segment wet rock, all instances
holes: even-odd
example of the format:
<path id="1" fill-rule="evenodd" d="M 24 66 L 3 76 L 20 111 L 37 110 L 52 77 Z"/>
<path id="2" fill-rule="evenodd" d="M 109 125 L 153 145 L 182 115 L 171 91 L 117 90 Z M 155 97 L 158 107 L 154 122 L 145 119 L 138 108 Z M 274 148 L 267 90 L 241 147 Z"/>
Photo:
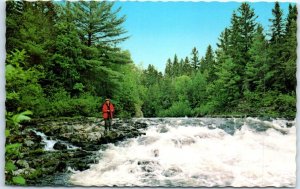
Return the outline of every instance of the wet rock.
<path id="1" fill-rule="evenodd" d="M 176 167 L 172 167 L 164 171 L 163 172 L 162 174 L 166 177 L 172 177 L 182 172 L 182 170 L 180 168 Z"/>
<path id="2" fill-rule="evenodd" d="M 218 128 L 223 130 L 227 133 L 231 135 L 233 135 L 237 129 L 238 130 L 241 129 L 241 128 L 243 124 L 239 122 L 235 122 L 232 120 L 230 120 L 226 122 L 216 127 L 218 127 Z"/>
<path id="3" fill-rule="evenodd" d="M 137 164 L 140 165 L 140 166 L 143 172 L 144 171 L 149 173 L 150 172 L 154 172 L 156 168 L 157 167 L 159 166 L 159 162 L 155 161 L 147 160 L 141 160 L 140 162 L 139 160 Z"/>
<path id="4" fill-rule="evenodd" d="M 24 130 L 23 136 L 16 136 L 14 140 L 17 142 L 24 143 L 24 147 L 26 147 L 26 152 L 22 152 L 24 159 L 28 164 L 20 162 L 17 166 L 23 170 L 19 173 L 24 173 L 26 168 L 31 168 L 33 172 L 28 172 L 26 178 L 26 182 L 34 185 L 40 182 L 37 180 L 50 180 L 45 183 L 51 183 L 50 179 L 54 179 L 54 175 L 64 173 L 69 168 L 82 171 L 90 168 L 90 164 L 95 164 L 99 155 L 95 155 L 98 150 L 104 148 L 103 144 L 120 142 L 125 139 L 139 136 L 145 134 L 142 130 L 147 127 L 147 124 L 142 122 L 136 122 L 130 119 L 124 120 L 114 119 L 113 122 L 114 122 L 112 131 L 105 133 L 104 132 L 103 120 L 98 118 L 89 118 L 80 117 L 76 118 L 57 118 L 54 122 L 52 118 L 34 120 L 35 125 L 28 125 Z M 60 151 L 43 151 L 44 146 L 43 141 L 45 139 L 35 133 L 35 130 L 45 134 L 48 139 L 63 141 L 63 142 L 56 142 L 53 148 Z M 155 171 L 155 163 L 143 164 L 142 162 L 141 167 L 146 173 Z M 68 145 L 73 145 L 79 147 L 78 149 L 68 149 Z M 154 156 L 158 156 L 158 152 L 154 152 Z"/>
<path id="5" fill-rule="evenodd" d="M 156 149 L 154 150 L 153 151 L 154 157 L 158 157 L 159 155 L 159 151 L 160 150 Z"/>
<path id="6" fill-rule="evenodd" d="M 288 128 L 292 127 L 294 124 L 290 122 L 287 122 L 286 125 Z"/>
<path id="7" fill-rule="evenodd" d="M 66 150 L 67 149 L 67 145 L 60 142 L 58 142 L 54 144 L 53 149 L 58 150 Z"/>
<path id="8" fill-rule="evenodd" d="M 42 137 L 36 134 L 34 131 L 30 130 L 28 134 L 32 141 L 37 142 L 41 142 L 42 141 Z"/>
<path id="9" fill-rule="evenodd" d="M 192 144 L 196 142 L 193 138 L 183 138 L 185 139 L 181 139 L 181 144 L 184 145 L 188 145 Z"/>
<path id="10" fill-rule="evenodd" d="M 138 140 L 139 144 L 142 145 L 148 145 L 153 143 L 157 141 L 158 139 L 158 137 L 148 136 L 142 136 L 144 137 L 140 137 Z"/>
<path id="11" fill-rule="evenodd" d="M 159 129 L 159 133 L 166 133 L 170 130 L 166 127 L 164 126 Z"/>
<path id="12" fill-rule="evenodd" d="M 67 165 L 65 161 L 60 161 L 57 165 L 55 169 L 55 170 L 60 172 L 66 169 Z"/>
<path id="13" fill-rule="evenodd" d="M 143 128 L 147 128 L 148 125 L 146 123 L 140 122 L 135 122 L 134 125 L 135 128 L 140 128 L 138 129 L 142 128 L 145 129 Z"/>

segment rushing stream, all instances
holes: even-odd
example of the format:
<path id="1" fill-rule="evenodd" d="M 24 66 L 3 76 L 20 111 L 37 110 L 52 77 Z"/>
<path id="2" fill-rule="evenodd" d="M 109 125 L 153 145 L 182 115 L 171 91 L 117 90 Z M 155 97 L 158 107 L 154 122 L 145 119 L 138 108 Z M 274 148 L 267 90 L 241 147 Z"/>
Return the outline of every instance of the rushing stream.
<path id="1" fill-rule="evenodd" d="M 48 139 L 48 138 L 45 134 L 38 131 L 33 130 L 33 132 L 34 132 L 43 139 L 42 140 L 42 141 L 45 145 L 44 150 L 49 151 L 53 151 L 54 149 L 54 145 L 58 142 L 60 142 L 66 145 L 67 147 L 67 149 L 75 149 L 79 148 L 75 146 L 67 143 L 63 141 L 57 140 Z"/>
<path id="2" fill-rule="evenodd" d="M 228 119 L 214 118 L 178 118 L 137 119 L 150 125 L 146 130 L 146 135 L 130 139 L 114 144 L 109 144 L 105 150 L 100 151 L 101 157 L 97 164 L 92 165 L 90 169 L 71 175 L 69 182 L 75 185 L 90 186 L 160 186 L 197 187 L 202 186 L 207 187 L 218 186 L 251 187 L 255 186 L 260 187 L 274 186 L 279 187 L 294 187 L 296 183 L 296 132 L 295 121 L 280 120 L 264 121 L 254 118 L 232 118 Z"/>

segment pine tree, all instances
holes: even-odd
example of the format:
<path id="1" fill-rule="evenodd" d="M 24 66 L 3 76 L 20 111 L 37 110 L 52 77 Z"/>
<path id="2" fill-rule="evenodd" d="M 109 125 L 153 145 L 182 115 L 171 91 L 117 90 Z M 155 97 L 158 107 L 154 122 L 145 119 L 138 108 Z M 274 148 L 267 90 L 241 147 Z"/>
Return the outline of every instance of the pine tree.
<path id="1" fill-rule="evenodd" d="M 270 77 L 272 77 L 272 73 L 270 72 L 269 71 L 270 67 L 269 66 L 269 61 L 267 47 L 268 49 L 268 44 L 263 33 L 263 26 L 259 25 L 256 32 L 254 36 L 253 43 L 249 51 L 250 59 L 251 60 L 247 63 L 245 71 L 244 88 L 247 91 L 251 91 L 264 92 L 269 89 L 267 88 Z"/>
<path id="2" fill-rule="evenodd" d="M 271 29 L 272 33 L 270 35 L 271 37 L 270 42 L 273 44 L 278 44 L 282 42 L 284 33 L 284 29 L 283 14 L 282 10 L 281 10 L 279 2 L 275 2 L 275 5 L 273 9 L 272 10 L 272 14 L 274 18 L 268 20 L 271 22 L 272 22 Z"/>
<path id="3" fill-rule="evenodd" d="M 269 57 L 271 57 L 270 63 L 271 69 L 272 67 L 273 76 L 270 80 L 270 86 L 267 86 L 275 90 L 284 91 L 285 89 L 285 84 L 284 67 L 283 54 L 284 48 L 282 44 L 284 43 L 284 28 L 283 15 L 282 11 L 278 2 L 275 2 L 274 8 L 272 10 L 273 18 L 268 20 L 270 20 L 272 24 L 270 27 L 271 32 L 269 35 L 271 36 L 270 40 Z"/>
<path id="4" fill-rule="evenodd" d="M 214 67 L 218 67 L 219 66 L 226 61 L 226 59 L 230 57 L 229 48 L 230 43 L 229 42 L 230 34 L 230 30 L 227 28 L 225 28 L 225 29 L 221 34 L 219 38 L 219 42 L 217 43 L 217 47 L 218 47 L 216 51 L 216 66 Z"/>
<path id="5" fill-rule="evenodd" d="M 183 73 L 187 75 L 190 75 L 191 73 L 191 67 L 190 62 L 188 57 L 186 57 L 184 61 L 183 68 Z"/>
<path id="6" fill-rule="evenodd" d="M 242 40 L 241 43 L 242 41 L 242 53 L 246 62 L 249 60 L 247 56 L 247 53 L 251 46 L 257 23 L 255 21 L 257 17 L 254 12 L 254 11 L 250 6 L 248 3 L 242 3 L 238 10 L 239 15 L 238 13 L 237 17 L 239 21 L 240 27 L 240 32 L 239 34 Z"/>
<path id="7" fill-rule="evenodd" d="M 179 63 L 179 67 L 178 72 L 179 76 L 184 75 L 185 74 L 184 65 L 184 60 L 181 58 Z"/>
<path id="8" fill-rule="evenodd" d="M 289 4 L 289 10 L 288 14 L 287 19 L 285 30 L 285 34 L 286 34 L 290 33 L 291 27 L 291 26 L 295 20 L 296 22 L 297 20 L 297 9 L 296 5 L 292 6 L 294 5 Z"/>
<path id="9" fill-rule="evenodd" d="M 179 65 L 180 67 L 179 62 L 177 55 L 175 53 L 173 61 L 173 72 L 174 76 L 173 74 L 174 77 L 179 76 L 179 70 L 180 72 L 179 68 L 180 69 Z"/>
<path id="10" fill-rule="evenodd" d="M 191 60 L 191 65 L 194 72 L 198 70 L 200 66 L 199 55 L 198 51 L 195 46 L 192 50 L 191 57 L 190 62 Z"/>
<path id="11" fill-rule="evenodd" d="M 211 74 L 213 74 L 214 70 L 213 71 L 215 64 L 215 60 L 214 53 L 210 44 L 207 48 L 205 56 L 202 64 L 201 65 L 200 69 L 203 74 L 205 70 L 206 71 L 207 71 L 209 75 L 207 76 L 211 77 L 215 77 Z"/>
<path id="12" fill-rule="evenodd" d="M 165 69 L 165 75 L 168 77 L 172 77 L 173 75 L 173 64 L 170 58 L 167 60 L 166 68 Z"/>
<path id="13" fill-rule="evenodd" d="M 297 55 L 296 51 L 297 47 L 297 9 L 296 5 L 292 6 L 293 5 L 289 5 L 289 12 L 287 18 L 286 29 L 284 37 L 284 47 L 282 60 L 284 63 L 284 73 L 285 77 L 284 77 L 286 92 L 295 91 L 296 87 L 296 63 Z"/>
<path id="14" fill-rule="evenodd" d="M 247 63 L 250 59 L 249 52 L 248 52 L 251 46 L 253 39 L 257 23 L 255 21 L 256 17 L 254 11 L 248 3 L 242 3 L 240 7 L 238 8 L 237 12 L 234 12 L 231 21 L 229 44 L 228 53 L 229 51 L 229 57 L 231 57 L 233 62 L 237 64 L 235 72 L 239 75 L 240 81 L 236 82 L 241 93 L 243 93 L 243 83 L 245 67 Z"/>
<path id="15" fill-rule="evenodd" d="M 217 46 L 218 48 L 217 53 L 216 51 L 217 56 L 222 53 L 224 54 L 228 54 L 229 42 L 230 30 L 227 28 L 225 28 L 224 31 L 223 31 L 218 39 L 219 39 L 219 43 L 217 43 Z"/>
<path id="16" fill-rule="evenodd" d="M 121 9 L 119 8 L 114 12 L 112 8 L 114 3 L 103 1 L 80 1 L 78 2 L 74 2 L 74 10 L 76 17 L 76 24 L 80 31 L 80 35 L 82 42 L 88 46 L 99 44 L 104 45 L 118 44 L 118 43 L 123 41 L 128 38 L 123 36 L 126 32 L 121 25 L 125 22 L 125 16 L 118 18 L 118 14 Z"/>

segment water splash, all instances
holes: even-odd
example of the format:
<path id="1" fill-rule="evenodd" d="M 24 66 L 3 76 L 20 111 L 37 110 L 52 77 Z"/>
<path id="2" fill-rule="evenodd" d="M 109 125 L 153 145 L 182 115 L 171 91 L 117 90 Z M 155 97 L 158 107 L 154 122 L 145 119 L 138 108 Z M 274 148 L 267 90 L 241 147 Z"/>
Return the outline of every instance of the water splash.
<path id="1" fill-rule="evenodd" d="M 230 119 L 214 119 L 210 118 L 192 119 L 172 119 L 141 119 L 151 125 L 146 131 L 146 135 L 125 141 L 116 146 L 110 143 L 106 150 L 101 151 L 102 157 L 98 164 L 92 165 L 90 169 L 73 174 L 70 178 L 70 182 L 75 185 L 90 186 L 132 186 L 201 187 L 227 186 L 240 187 L 265 187 L 269 186 L 284 187 L 294 187 L 296 178 L 296 164 L 295 160 L 296 152 L 296 131 L 295 124 L 289 128 L 285 128 L 286 120 L 275 120 L 267 122 L 252 118 L 233 120 L 242 126 L 240 127 L 233 126 L 235 130 L 234 134 L 230 134 L 224 130 L 219 128 L 223 124 L 233 121 Z M 262 127 L 267 127 L 264 132 L 258 132 L 253 129 L 252 124 L 258 124 Z M 283 134 L 280 129 L 286 129 Z M 276 125 L 273 128 L 270 124 Z"/>
<path id="2" fill-rule="evenodd" d="M 67 149 L 77 149 L 79 148 L 73 145 L 69 144 L 66 142 L 60 140 L 56 140 L 48 139 L 48 137 L 43 133 L 38 131 L 32 130 L 34 132 L 39 136 L 41 136 L 42 140 L 42 141 L 45 145 L 44 150 L 49 151 L 55 151 L 54 146 L 57 142 L 60 142 L 66 145 L 67 147 Z"/>

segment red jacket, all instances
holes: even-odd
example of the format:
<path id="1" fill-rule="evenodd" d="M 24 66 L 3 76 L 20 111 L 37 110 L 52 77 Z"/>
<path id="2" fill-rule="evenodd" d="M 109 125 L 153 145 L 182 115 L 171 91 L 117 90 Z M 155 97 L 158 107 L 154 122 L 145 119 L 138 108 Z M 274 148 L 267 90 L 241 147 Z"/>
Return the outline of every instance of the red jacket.
<path id="1" fill-rule="evenodd" d="M 110 104 L 108 106 L 105 102 L 102 106 L 102 111 L 103 117 L 104 119 L 113 118 L 114 107 L 112 103 L 108 103 Z"/>

